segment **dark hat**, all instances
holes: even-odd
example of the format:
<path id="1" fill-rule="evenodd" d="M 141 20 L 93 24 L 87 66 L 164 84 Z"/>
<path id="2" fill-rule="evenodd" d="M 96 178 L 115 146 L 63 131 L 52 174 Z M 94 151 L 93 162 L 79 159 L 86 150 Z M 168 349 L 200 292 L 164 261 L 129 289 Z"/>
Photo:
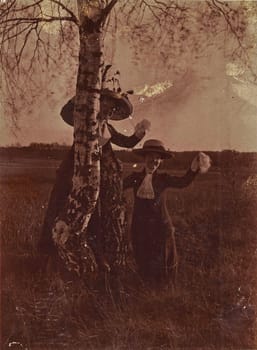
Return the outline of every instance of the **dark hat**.
<path id="1" fill-rule="evenodd" d="M 127 96 L 127 94 L 121 93 L 116 92 L 106 88 L 106 89 L 101 90 L 100 95 L 100 99 L 101 101 L 106 100 L 112 102 L 113 100 L 114 104 L 113 112 L 109 119 L 114 120 L 122 120 L 127 118 L 131 115 L 133 111 L 133 107 L 129 100 Z M 74 125 L 73 115 L 74 107 L 74 98 L 73 98 L 62 108 L 61 115 L 63 120 L 68 124 L 72 126 Z"/>
<path id="2" fill-rule="evenodd" d="M 145 141 L 142 148 L 140 149 L 134 149 L 133 152 L 138 155 L 141 156 L 145 156 L 146 153 L 153 152 L 158 153 L 162 159 L 168 159 L 174 156 L 173 155 L 169 150 L 166 150 L 163 144 L 160 140 L 152 139 Z"/>
<path id="3" fill-rule="evenodd" d="M 110 118 L 112 120 L 122 120 L 127 118 L 131 115 L 133 111 L 133 107 L 127 96 L 127 94 L 123 93 L 116 92 L 106 88 L 101 91 L 101 99 L 113 100 L 115 104 L 115 107 L 112 114 Z"/>

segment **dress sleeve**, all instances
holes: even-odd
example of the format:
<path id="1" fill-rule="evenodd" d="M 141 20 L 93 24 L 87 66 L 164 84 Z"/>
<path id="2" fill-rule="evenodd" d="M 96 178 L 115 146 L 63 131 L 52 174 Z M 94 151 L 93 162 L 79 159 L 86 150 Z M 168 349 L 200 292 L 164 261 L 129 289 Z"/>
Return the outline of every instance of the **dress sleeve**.
<path id="1" fill-rule="evenodd" d="M 48 206 L 45 216 L 41 231 L 41 234 L 38 245 L 38 249 L 40 252 L 49 254 L 51 251 L 55 251 L 55 247 L 52 238 L 52 229 L 56 218 L 64 206 L 72 186 L 73 165 L 74 163 L 73 159 L 74 157 L 74 148 L 72 147 L 71 149 L 57 171 L 56 176 L 56 180 L 54 185 L 49 199 Z"/>
<path id="2" fill-rule="evenodd" d="M 123 147 L 129 148 L 133 148 L 142 138 L 139 138 L 134 134 L 130 136 L 127 136 L 120 133 L 116 131 L 114 127 L 112 125 L 108 124 L 108 127 L 111 134 L 111 142 L 118 146 Z"/>
<path id="3" fill-rule="evenodd" d="M 178 188 L 182 188 L 186 187 L 192 183 L 192 182 L 195 178 L 198 172 L 195 172 L 190 169 L 189 169 L 184 176 L 174 176 L 167 174 L 163 174 L 163 181 L 165 188 L 169 187 Z"/>
<path id="4" fill-rule="evenodd" d="M 56 173 L 56 180 L 53 188 L 51 194 L 49 202 L 48 209 L 52 216 L 56 217 L 58 213 L 62 208 L 68 196 L 72 186 L 72 181 L 74 161 L 74 148 L 73 146 L 63 161 L 60 166 Z"/>

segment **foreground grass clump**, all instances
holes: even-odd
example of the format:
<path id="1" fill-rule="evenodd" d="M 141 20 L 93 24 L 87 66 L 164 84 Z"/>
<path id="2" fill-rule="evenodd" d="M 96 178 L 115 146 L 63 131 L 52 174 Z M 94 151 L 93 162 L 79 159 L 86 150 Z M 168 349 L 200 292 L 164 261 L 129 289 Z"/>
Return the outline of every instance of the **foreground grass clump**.
<path id="1" fill-rule="evenodd" d="M 257 349 L 256 329 L 257 247 L 256 229 L 257 227 L 255 198 L 251 195 L 253 187 L 239 185 L 232 187 L 225 177 L 218 173 L 211 173 L 204 177 L 200 177 L 186 190 L 169 192 L 169 206 L 175 225 L 179 259 L 178 279 L 176 289 L 150 290 L 138 281 L 138 277 L 134 274 L 124 286 L 125 291 L 119 301 L 108 294 L 87 288 L 79 283 L 66 281 L 53 269 L 43 273 L 39 268 L 43 260 L 36 252 L 36 248 L 52 182 L 38 177 L 11 177 L 1 182 L 1 191 L 2 277 L 2 348 L 10 348 L 18 342 L 29 349 L 134 349 Z M 132 203 L 132 195 L 128 191 L 126 195 L 130 214 Z M 244 184 L 245 173 L 240 183 Z"/>

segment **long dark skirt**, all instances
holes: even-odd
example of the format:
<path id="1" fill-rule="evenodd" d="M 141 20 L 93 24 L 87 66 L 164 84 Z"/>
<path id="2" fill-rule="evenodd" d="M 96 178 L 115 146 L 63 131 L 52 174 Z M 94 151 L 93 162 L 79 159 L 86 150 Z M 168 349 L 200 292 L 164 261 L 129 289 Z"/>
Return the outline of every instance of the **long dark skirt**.
<path id="1" fill-rule="evenodd" d="M 140 212 L 134 212 L 132 223 L 131 238 L 134 255 L 139 274 L 144 281 L 152 285 L 159 285 L 171 282 L 175 283 L 177 267 L 177 256 L 174 229 L 169 223 L 163 221 L 161 215 L 156 214 L 156 212 L 145 208 L 147 210 L 143 210 L 141 205 Z"/>

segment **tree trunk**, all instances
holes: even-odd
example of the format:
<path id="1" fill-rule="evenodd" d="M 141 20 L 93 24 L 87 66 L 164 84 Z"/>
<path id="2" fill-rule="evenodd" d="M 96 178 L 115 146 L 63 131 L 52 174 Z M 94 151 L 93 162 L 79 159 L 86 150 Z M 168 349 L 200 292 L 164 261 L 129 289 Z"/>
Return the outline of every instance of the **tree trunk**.
<path id="1" fill-rule="evenodd" d="M 74 271 L 80 276 L 88 272 L 96 271 L 96 263 L 91 249 L 87 244 L 87 238 L 86 236 L 88 223 L 94 210 L 99 193 L 100 181 L 100 151 L 98 143 L 98 123 L 97 118 L 100 108 L 101 70 L 104 64 L 103 59 L 103 37 L 101 29 L 102 25 L 99 19 L 103 9 L 99 3 L 97 8 L 94 1 L 95 7 L 91 7 L 88 1 L 82 0 L 78 0 L 78 11 L 80 15 L 80 29 L 79 33 L 80 39 L 79 65 L 76 92 L 74 118 L 74 172 L 72 182 L 72 189 L 65 207 L 56 219 L 53 231 L 53 239 L 57 245 L 58 251 L 68 270 Z"/>

